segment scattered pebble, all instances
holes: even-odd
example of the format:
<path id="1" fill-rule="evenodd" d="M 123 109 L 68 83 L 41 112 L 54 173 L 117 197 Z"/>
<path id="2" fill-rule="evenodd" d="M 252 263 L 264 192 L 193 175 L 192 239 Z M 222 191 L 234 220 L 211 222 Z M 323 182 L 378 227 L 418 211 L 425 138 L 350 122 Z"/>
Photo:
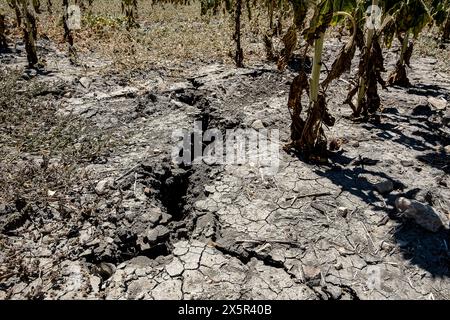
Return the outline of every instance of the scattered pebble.
<path id="1" fill-rule="evenodd" d="M 113 186 L 114 181 L 115 180 L 111 178 L 107 178 L 98 182 L 95 188 L 95 190 L 98 195 L 102 195 L 107 193 L 109 188 Z"/>
<path id="2" fill-rule="evenodd" d="M 430 206 L 419 202 L 414 200 L 410 200 L 403 197 L 398 197 L 395 202 L 396 208 L 406 217 L 415 221 L 419 225 L 425 229 L 432 232 L 437 232 L 444 224 L 441 219 L 438 213 Z"/>
<path id="3" fill-rule="evenodd" d="M 394 185 L 392 181 L 390 180 L 385 180 L 374 185 L 375 190 L 379 193 L 381 194 L 385 194 L 389 193 L 394 189 Z"/>
<path id="4" fill-rule="evenodd" d="M 428 97 L 428 103 L 433 107 L 438 110 L 442 110 L 446 109 L 447 105 L 447 101 L 443 98 Z"/>
<path id="5" fill-rule="evenodd" d="M 262 121 L 258 119 L 259 120 L 255 120 L 252 124 L 252 128 L 256 130 L 260 130 L 265 128 L 265 127 Z"/>
<path id="6" fill-rule="evenodd" d="M 409 160 L 402 160 L 400 161 L 402 165 L 402 166 L 406 167 L 410 167 L 414 165 L 413 161 Z"/>
<path id="7" fill-rule="evenodd" d="M 90 78 L 86 77 L 83 77 L 79 79 L 79 83 L 85 88 L 87 89 L 91 86 L 92 80 Z"/>

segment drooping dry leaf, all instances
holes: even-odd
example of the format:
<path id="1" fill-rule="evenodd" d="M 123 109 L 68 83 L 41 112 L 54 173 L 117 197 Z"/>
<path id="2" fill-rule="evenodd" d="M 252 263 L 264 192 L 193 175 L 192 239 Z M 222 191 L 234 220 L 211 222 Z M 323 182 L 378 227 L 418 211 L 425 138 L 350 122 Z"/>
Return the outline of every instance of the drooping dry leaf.
<path id="1" fill-rule="evenodd" d="M 292 25 L 283 37 L 282 40 L 284 47 L 282 54 L 278 62 L 278 69 L 280 70 L 284 70 L 287 64 L 292 56 L 293 53 L 297 44 L 297 33 L 295 25 Z"/>

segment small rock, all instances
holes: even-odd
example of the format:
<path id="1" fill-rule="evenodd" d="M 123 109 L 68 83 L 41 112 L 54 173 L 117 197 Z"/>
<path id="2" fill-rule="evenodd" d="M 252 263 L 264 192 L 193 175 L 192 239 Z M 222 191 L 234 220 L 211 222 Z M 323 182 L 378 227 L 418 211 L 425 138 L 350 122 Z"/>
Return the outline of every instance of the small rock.
<path id="1" fill-rule="evenodd" d="M 359 269 L 363 269 L 367 265 L 366 261 L 359 256 L 357 255 L 355 255 L 351 257 L 352 264 L 355 268 Z"/>
<path id="2" fill-rule="evenodd" d="M 345 218 L 348 214 L 348 208 L 344 207 L 338 207 L 337 212 L 340 216 Z"/>
<path id="3" fill-rule="evenodd" d="M 113 186 L 114 182 L 114 179 L 110 178 L 106 178 L 98 182 L 98 183 L 95 188 L 95 190 L 98 195 L 102 195 L 107 193 L 109 188 Z"/>
<path id="4" fill-rule="evenodd" d="M 170 230 L 167 227 L 160 225 L 155 228 L 158 230 L 158 238 L 163 238 L 170 234 Z"/>
<path id="5" fill-rule="evenodd" d="M 52 256 L 52 251 L 50 249 L 46 248 L 43 249 L 39 252 L 39 256 L 42 257 L 48 257 Z"/>
<path id="6" fill-rule="evenodd" d="M 112 98 L 127 97 L 132 98 L 136 97 L 139 91 L 140 90 L 134 87 L 124 87 L 112 92 L 108 95 L 105 96 L 108 98 Z"/>
<path id="7" fill-rule="evenodd" d="M 269 253 L 272 249 L 272 247 L 270 243 L 266 243 L 255 250 L 255 252 L 259 254 L 260 255 L 268 255 Z"/>
<path id="8" fill-rule="evenodd" d="M 185 90 L 190 88 L 193 86 L 188 82 L 178 82 L 170 85 L 165 92 L 176 92 L 180 93 L 185 91 Z"/>
<path id="9" fill-rule="evenodd" d="M 337 151 L 341 149 L 342 145 L 348 143 L 348 139 L 344 138 L 333 138 L 330 142 L 329 147 L 331 151 Z"/>
<path id="10" fill-rule="evenodd" d="M 162 212 L 161 217 L 162 215 L 161 221 L 160 219 L 159 223 L 164 224 L 166 224 L 172 220 L 172 216 L 171 215 L 164 212 Z"/>
<path id="11" fill-rule="evenodd" d="M 87 89 L 91 86 L 92 80 L 90 78 L 86 77 L 83 77 L 79 79 L 79 83 L 85 88 Z"/>
<path id="12" fill-rule="evenodd" d="M 379 193 L 381 194 L 385 194 L 390 192 L 394 189 L 394 185 L 392 181 L 390 180 L 385 180 L 374 185 L 375 190 Z"/>
<path id="13" fill-rule="evenodd" d="M 170 101 L 171 105 L 172 105 L 177 108 L 183 108 L 185 106 L 184 103 L 181 102 L 173 99 Z"/>
<path id="14" fill-rule="evenodd" d="M 158 237 L 158 231 L 155 227 L 155 229 L 151 229 L 147 231 L 146 236 L 147 243 L 155 243 Z"/>
<path id="15" fill-rule="evenodd" d="M 159 225 L 154 228 L 147 231 L 146 236 L 147 240 L 149 243 L 153 243 L 160 239 L 167 237 L 170 233 L 170 230 L 166 227 L 162 225 Z"/>
<path id="16" fill-rule="evenodd" d="M 160 209 L 158 208 L 152 208 L 152 210 L 142 215 L 140 218 L 143 223 L 148 223 L 148 222 L 154 225 L 155 224 L 159 221 L 160 221 L 162 217 L 162 213 Z"/>
<path id="17" fill-rule="evenodd" d="M 152 260 L 149 258 L 145 256 L 138 256 L 128 261 L 128 263 L 130 266 L 142 268 L 146 268 L 152 264 Z"/>
<path id="18" fill-rule="evenodd" d="M 102 262 L 100 264 L 96 266 L 95 271 L 96 274 L 100 276 L 103 280 L 105 280 L 109 278 L 115 273 L 116 269 L 114 265 L 110 263 Z"/>
<path id="19" fill-rule="evenodd" d="M 395 247 L 392 243 L 386 242 L 382 242 L 381 247 L 381 249 L 388 252 L 393 251 L 391 250 L 395 248 Z"/>
<path id="20" fill-rule="evenodd" d="M 428 103 L 433 107 L 438 110 L 444 110 L 447 106 L 447 102 L 445 99 L 441 98 L 429 97 L 428 99 Z"/>
<path id="21" fill-rule="evenodd" d="M 399 162 L 403 165 L 402 166 L 406 167 L 410 167 L 414 165 L 413 161 L 409 160 L 402 160 Z"/>
<path id="22" fill-rule="evenodd" d="M 165 268 L 167 273 L 172 277 L 174 277 L 182 274 L 184 270 L 184 267 L 180 260 L 178 258 L 174 258 L 171 263 L 167 264 Z"/>
<path id="23" fill-rule="evenodd" d="M 256 130 L 260 130 L 265 128 L 265 127 L 262 121 L 258 119 L 259 120 L 255 120 L 252 124 L 251 127 Z"/>
<path id="24" fill-rule="evenodd" d="M 136 243 L 139 247 L 141 251 L 143 251 L 147 250 L 151 248 L 151 246 L 146 239 L 148 238 L 143 239 L 145 238 L 141 236 L 138 236 Z"/>
<path id="25" fill-rule="evenodd" d="M 10 211 L 9 207 L 5 204 L 0 204 L 0 216 L 10 212 Z"/>
<path id="26" fill-rule="evenodd" d="M 105 237 L 104 239 L 104 243 L 105 242 L 109 244 L 113 244 L 114 243 L 114 239 L 111 237 Z"/>
<path id="27" fill-rule="evenodd" d="M 93 250 L 90 248 L 89 248 L 85 250 L 80 254 L 79 253 L 79 257 L 86 257 L 92 254 Z"/>
<path id="28" fill-rule="evenodd" d="M 142 277 L 146 276 L 146 272 L 145 269 L 141 268 L 137 269 L 136 269 L 135 273 L 138 277 Z"/>
<path id="29" fill-rule="evenodd" d="M 326 290 L 330 293 L 332 299 L 334 300 L 338 300 L 342 295 L 342 290 L 341 288 L 337 286 L 331 285 L 332 286 L 327 286 Z"/>
<path id="30" fill-rule="evenodd" d="M 315 285 L 318 285 L 320 283 L 321 275 L 321 269 L 313 266 L 305 265 L 301 268 L 303 269 L 303 274 L 307 282 L 314 282 Z"/>
<path id="31" fill-rule="evenodd" d="M 205 191 L 207 195 L 212 194 L 216 192 L 216 190 L 214 186 L 205 186 Z"/>
<path id="32" fill-rule="evenodd" d="M 336 270 L 341 270 L 343 268 L 343 264 L 341 262 L 337 262 L 334 266 Z"/>
<path id="33" fill-rule="evenodd" d="M 27 69 L 27 71 L 26 69 L 22 75 L 22 78 L 26 80 L 31 80 L 29 79 L 33 78 L 37 76 L 37 71 L 34 69 Z"/>
<path id="34" fill-rule="evenodd" d="M 402 214 L 408 218 L 413 219 L 417 224 L 421 226 L 425 229 L 432 232 L 437 232 L 444 224 L 439 216 L 431 206 L 423 204 L 419 202 L 414 200 L 410 200 L 403 197 L 398 197 L 395 202 L 396 207 Z"/>

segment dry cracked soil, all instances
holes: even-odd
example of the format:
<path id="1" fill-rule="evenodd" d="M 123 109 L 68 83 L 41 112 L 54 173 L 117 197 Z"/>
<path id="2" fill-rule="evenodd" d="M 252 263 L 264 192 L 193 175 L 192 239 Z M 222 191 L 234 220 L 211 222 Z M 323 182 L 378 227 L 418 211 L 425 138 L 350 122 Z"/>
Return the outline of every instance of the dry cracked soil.
<path id="1" fill-rule="evenodd" d="M 25 72 L 16 82 L 14 90 L 20 94 L 26 83 L 45 83 L 50 89 L 39 93 L 40 100 L 57 106 L 51 117 L 73 121 L 88 121 L 87 129 L 107 135 L 114 143 L 98 157 L 77 163 L 74 171 L 86 178 L 56 190 L 48 189 L 45 203 L 24 197 L 2 203 L 0 207 L 0 298 L 15 299 L 42 298 L 52 299 L 93 298 L 120 299 L 450 299 L 449 248 L 449 107 L 436 109 L 432 98 L 450 99 L 450 76 L 435 69 L 436 61 L 432 58 L 413 58 L 409 76 L 413 85 L 409 88 L 380 89 L 383 108 L 380 123 L 354 123 L 346 117 L 351 112 L 343 103 L 350 75 L 333 83 L 328 94 L 330 110 L 337 118 L 336 126 L 327 129 L 327 137 L 343 140 L 342 148 L 333 152 L 327 165 L 310 164 L 282 149 L 289 139 L 288 91 L 296 71 L 277 72 L 276 66 L 263 64 L 241 69 L 219 64 L 193 65 L 187 63 L 174 73 L 170 68 L 157 68 L 125 76 L 99 71 L 106 62 L 84 55 L 80 65 L 72 65 L 64 52 L 59 51 L 48 41 L 40 40 L 39 49 L 47 61 L 45 72 Z M 201 121 L 203 130 L 214 128 L 221 130 L 255 127 L 280 130 L 280 139 L 272 141 L 279 151 L 279 167 L 268 175 L 256 163 L 175 165 L 170 157 L 175 143 L 171 134 L 178 129 L 192 129 L 195 121 Z M 393 202 L 401 195 L 432 206 L 442 225 L 432 232 L 398 212 Z M 3 168 L 11 165 L 20 169 L 58 166 L 62 159 L 1 146 L 8 159 L 0 161 Z M 24 51 L 13 51 L 0 54 L 2 72 L 25 69 Z M 326 62 L 338 51 L 339 43 L 329 42 L 326 46 Z M 376 191 L 376 183 L 391 181 L 391 190 L 383 194 Z M 388 69 L 392 69 L 397 55 L 387 52 Z M 82 140 L 87 127 L 79 127 L 75 146 Z"/>

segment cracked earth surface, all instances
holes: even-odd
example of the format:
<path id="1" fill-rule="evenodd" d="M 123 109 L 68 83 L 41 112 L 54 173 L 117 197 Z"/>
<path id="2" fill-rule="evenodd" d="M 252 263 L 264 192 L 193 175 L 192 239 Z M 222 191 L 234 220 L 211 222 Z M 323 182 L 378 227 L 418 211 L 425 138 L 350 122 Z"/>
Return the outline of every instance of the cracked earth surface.
<path id="1" fill-rule="evenodd" d="M 342 103 L 347 84 L 339 81 L 333 85 L 329 94 L 331 111 L 337 116 L 337 124 L 327 132 L 329 137 L 344 137 L 346 142 L 341 150 L 333 153 L 329 164 L 320 166 L 306 163 L 282 150 L 289 137 L 289 114 L 286 106 L 290 83 L 296 72 L 278 73 L 273 66 L 260 66 L 238 70 L 219 65 L 186 69 L 184 77 L 173 77 L 168 70 L 151 71 L 126 80 L 114 75 L 99 76 L 95 70 L 86 72 L 70 64 L 52 47 L 47 60 L 51 74 L 36 77 L 35 81 L 62 83 L 70 94 L 54 97 L 60 104 L 59 117 L 75 116 L 87 118 L 103 130 L 112 130 L 112 136 L 121 141 L 105 161 L 79 168 L 90 172 L 91 186 L 78 190 L 77 203 L 91 205 L 94 213 L 88 218 L 73 214 L 68 218 L 59 213 L 55 203 L 51 215 L 44 215 L 32 223 L 25 221 L 1 234 L 6 246 L 28 263 L 38 265 L 38 276 L 25 280 L 13 274 L 2 276 L 0 298 L 26 298 L 38 294 L 49 299 L 94 298 L 121 299 L 446 299 L 450 298 L 448 209 L 450 196 L 448 172 L 448 154 L 438 156 L 441 149 L 449 144 L 448 129 L 449 109 L 435 110 L 428 103 L 429 96 L 441 95 L 450 101 L 450 77 L 435 70 L 432 59 L 416 58 L 409 75 L 415 86 L 407 90 L 396 88 L 380 91 L 384 108 L 381 124 L 356 124 L 339 115 L 351 112 Z M 263 169 L 250 163 L 209 166 L 205 164 L 182 167 L 171 164 L 172 132 L 177 129 L 191 129 L 195 120 L 201 120 L 206 127 L 219 129 L 250 128 L 259 120 L 266 129 L 280 129 L 280 141 L 275 141 L 280 152 L 279 168 L 274 175 L 265 175 Z M 422 201 L 430 193 L 443 225 L 438 232 L 429 232 L 398 214 L 394 206 L 394 199 L 402 194 Z M 394 190 L 386 196 L 374 191 L 374 185 L 387 179 L 394 182 Z M 8 67 L 24 64 L 24 57 L 12 55 Z M 5 250 L 0 256 L 0 263 L 6 265 L 12 251 Z M 92 81 L 87 89 L 80 82 L 81 77 Z M 373 160 L 361 165 L 356 162 L 364 157 Z M 330 45 L 326 54 L 332 55 L 334 46 Z M 4 218 L 15 213 L 5 209 Z"/>

